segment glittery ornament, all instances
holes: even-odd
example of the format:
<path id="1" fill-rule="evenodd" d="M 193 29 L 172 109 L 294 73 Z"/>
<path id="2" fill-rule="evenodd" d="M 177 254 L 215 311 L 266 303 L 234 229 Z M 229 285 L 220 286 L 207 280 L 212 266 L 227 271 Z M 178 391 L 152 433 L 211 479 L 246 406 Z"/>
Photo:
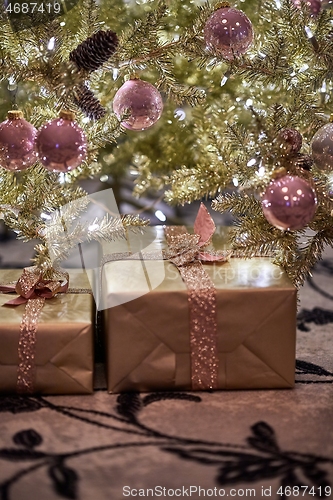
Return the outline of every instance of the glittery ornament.
<path id="1" fill-rule="evenodd" d="M 312 140 L 312 156 L 315 164 L 318 168 L 329 171 L 333 171 L 333 123 L 328 123 L 319 129 L 314 136 Z"/>
<path id="2" fill-rule="evenodd" d="M 223 7 L 216 10 L 208 19 L 204 28 L 204 38 L 207 49 L 215 55 L 221 56 L 231 61 L 234 57 L 245 53 L 251 45 L 253 40 L 253 30 L 251 22 L 243 12 L 237 9 L 229 7 Z"/>
<path id="3" fill-rule="evenodd" d="M 308 7 L 310 11 L 313 16 L 317 16 L 319 14 L 321 7 L 321 0 L 292 0 L 294 5 L 299 8 L 301 8 L 302 5 L 306 4 Z"/>
<path id="4" fill-rule="evenodd" d="M 125 113 L 129 115 L 121 124 L 126 128 L 132 130 L 144 130 L 155 124 L 161 116 L 163 108 L 163 103 L 161 95 L 157 89 L 151 83 L 138 79 L 130 79 L 123 84 L 114 97 L 113 110 L 119 120 Z"/>
<path id="5" fill-rule="evenodd" d="M 272 181 L 268 186 L 262 200 L 262 207 L 264 215 L 270 224 L 282 230 L 296 230 L 304 228 L 313 218 L 316 212 L 317 200 L 315 192 L 308 182 L 297 176 L 286 175 Z"/>
<path id="6" fill-rule="evenodd" d="M 276 139 L 276 144 L 281 155 L 282 156 L 293 156 L 298 153 L 302 146 L 302 136 L 297 130 L 293 129 L 281 129 Z"/>
<path id="7" fill-rule="evenodd" d="M 79 126 L 74 120 L 74 115 L 70 112 L 62 111 L 60 117 L 45 124 L 41 128 L 38 132 L 36 140 L 36 145 L 40 162 L 50 171 L 66 172 L 74 169 L 80 165 L 85 158 L 87 147 L 85 134 Z"/>
<path id="8" fill-rule="evenodd" d="M 0 124 L 0 166 L 8 170 L 15 171 L 23 170 L 34 164 L 37 160 L 37 156 L 34 147 L 34 142 L 37 132 L 35 128 L 23 118 L 23 113 L 19 111 L 9 111 L 7 120 L 6 120 Z"/>

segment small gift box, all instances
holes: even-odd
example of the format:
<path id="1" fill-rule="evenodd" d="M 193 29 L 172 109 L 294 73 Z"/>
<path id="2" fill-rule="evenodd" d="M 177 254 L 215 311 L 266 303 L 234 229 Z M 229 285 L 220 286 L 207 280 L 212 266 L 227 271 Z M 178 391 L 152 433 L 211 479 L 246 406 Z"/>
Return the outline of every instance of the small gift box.
<path id="1" fill-rule="evenodd" d="M 294 384 L 295 366 L 296 314 L 296 290 L 282 269 L 272 263 L 271 258 L 255 258 L 247 260 L 235 258 L 225 259 L 226 255 L 203 249 L 209 241 L 214 229 L 201 207 L 200 223 L 195 225 L 193 234 L 188 235 L 178 229 L 174 236 L 167 227 L 168 246 L 162 233 L 154 242 L 154 252 L 140 252 L 141 259 L 134 255 L 120 254 L 105 256 L 102 274 L 102 293 L 105 303 L 105 333 L 107 364 L 107 382 L 109 392 L 168 390 L 245 389 L 291 388 Z M 162 251 L 163 260 L 158 259 L 157 241 L 163 242 Z M 152 278 L 162 276 L 154 284 Z"/>
<path id="2" fill-rule="evenodd" d="M 80 394 L 88 394 L 93 392 L 93 375 L 94 357 L 93 353 L 94 331 L 93 302 L 88 279 L 82 272 L 74 270 L 70 272 L 68 289 L 61 283 L 36 284 L 35 291 L 26 288 L 22 291 L 23 295 L 33 297 L 31 300 L 5 293 L 0 293 L 0 341 L 2 347 L 0 353 L 0 392 L 5 393 Z M 20 270 L 0 270 L 0 285 L 17 284 L 21 274 Z M 2 292 L 10 292 L 10 286 L 1 286 Z M 13 306 L 3 306 L 10 301 Z"/>

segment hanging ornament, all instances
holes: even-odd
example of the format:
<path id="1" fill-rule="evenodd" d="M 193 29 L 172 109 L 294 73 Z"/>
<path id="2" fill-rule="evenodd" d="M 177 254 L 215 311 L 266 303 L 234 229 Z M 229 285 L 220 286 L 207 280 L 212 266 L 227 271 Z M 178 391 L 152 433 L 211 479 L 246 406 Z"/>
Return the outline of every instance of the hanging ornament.
<path id="1" fill-rule="evenodd" d="M 299 8 L 301 8 L 302 5 L 306 4 L 308 7 L 310 11 L 313 16 L 317 16 L 319 14 L 321 7 L 321 0 L 292 0 L 294 5 Z"/>
<path id="2" fill-rule="evenodd" d="M 207 49 L 215 55 L 224 57 L 229 60 L 233 60 L 235 56 L 238 56 L 245 53 L 251 45 L 253 41 L 253 31 L 252 24 L 248 17 L 241 11 L 235 8 L 230 7 L 226 1 L 225 3 L 217 4 L 217 8 L 213 14 L 208 18 L 204 28 L 204 38 Z"/>
<path id="3" fill-rule="evenodd" d="M 275 141 L 279 151 L 280 155 L 286 157 L 295 156 L 300 150 L 302 146 L 302 136 L 297 130 L 288 128 L 280 130 Z"/>
<path id="4" fill-rule="evenodd" d="M 37 132 L 35 128 L 23 118 L 23 112 L 14 110 L 8 112 L 8 116 L 6 120 L 0 124 L 0 166 L 8 170 L 15 171 L 23 170 L 33 165 L 37 160 L 37 156 L 34 147 L 34 142 Z"/>
<path id="5" fill-rule="evenodd" d="M 131 79 L 125 82 L 116 93 L 113 102 L 113 110 L 119 120 L 126 113 L 130 114 L 121 124 L 126 128 L 132 130 L 144 130 L 155 124 L 161 116 L 163 108 L 163 103 L 161 95 L 157 89 L 150 83 L 137 78 Z"/>
<path id="6" fill-rule="evenodd" d="M 39 159 L 45 168 L 51 171 L 60 172 L 66 172 L 74 169 L 80 165 L 85 158 L 87 147 L 85 134 L 79 126 L 74 120 L 74 113 L 67 111 L 62 111 L 59 117 L 43 125 L 38 132 L 36 139 L 36 143 Z"/>
<path id="7" fill-rule="evenodd" d="M 79 70 L 85 70 L 91 72 L 96 70 L 104 64 L 116 50 L 118 45 L 118 38 L 115 32 L 108 30 L 106 31 L 100 30 L 78 45 L 78 47 L 71 52 L 69 57 L 70 61 L 74 62 Z"/>
<path id="8" fill-rule="evenodd" d="M 319 129 L 314 136 L 312 140 L 312 155 L 315 165 L 320 169 L 329 171 L 333 171 L 333 123 L 328 123 Z"/>
<path id="9" fill-rule="evenodd" d="M 306 227 L 313 218 L 316 212 L 317 200 L 315 192 L 308 182 L 299 177 L 290 175 L 285 175 L 277 179 L 272 180 L 268 186 L 263 196 L 262 203 L 263 213 L 270 224 L 282 230 L 297 230 Z"/>

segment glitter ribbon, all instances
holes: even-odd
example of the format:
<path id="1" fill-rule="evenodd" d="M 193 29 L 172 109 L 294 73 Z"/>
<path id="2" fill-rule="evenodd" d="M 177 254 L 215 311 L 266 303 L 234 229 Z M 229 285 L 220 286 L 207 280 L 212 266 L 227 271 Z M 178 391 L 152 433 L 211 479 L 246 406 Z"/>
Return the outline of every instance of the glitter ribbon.
<path id="1" fill-rule="evenodd" d="M 0 286 L 0 292 L 5 293 L 17 292 L 20 296 L 5 303 L 4 306 L 17 306 L 22 304 L 26 304 L 20 327 L 20 332 L 18 346 L 18 355 L 19 361 L 17 373 L 17 392 L 20 393 L 30 394 L 34 392 L 35 365 L 36 337 L 39 317 L 44 305 L 46 299 L 52 298 L 58 293 L 65 293 L 68 289 L 69 278 L 68 273 L 61 271 L 56 271 L 52 280 L 46 280 L 42 278 L 42 271 L 35 266 L 28 268 L 24 268 L 23 273 L 15 285 L 9 286 Z"/>
<path id="2" fill-rule="evenodd" d="M 168 250 L 163 253 L 176 266 L 188 290 L 189 315 L 190 323 L 191 376 L 192 390 L 218 389 L 218 381 L 217 308 L 216 290 L 213 282 L 204 269 L 201 261 L 226 261 L 226 255 L 209 252 L 202 252 L 202 248 L 209 244 L 212 236 L 215 231 L 215 225 L 205 206 L 201 204 L 194 226 L 195 235 L 189 234 L 184 226 L 173 226 L 165 228 L 166 239 L 169 245 Z"/>

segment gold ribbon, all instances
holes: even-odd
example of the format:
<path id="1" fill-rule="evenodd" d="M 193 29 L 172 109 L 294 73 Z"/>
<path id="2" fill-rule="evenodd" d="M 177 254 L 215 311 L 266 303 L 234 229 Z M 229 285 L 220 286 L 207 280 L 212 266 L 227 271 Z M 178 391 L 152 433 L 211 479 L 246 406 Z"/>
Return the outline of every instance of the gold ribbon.
<path id="1" fill-rule="evenodd" d="M 17 372 L 17 392 L 21 394 L 30 394 L 34 392 L 35 367 L 36 337 L 39 317 L 43 308 L 46 299 L 52 298 L 58 293 L 64 293 L 68 291 L 69 278 L 68 273 L 61 271 L 55 271 L 53 278 L 49 280 L 43 279 L 41 270 L 34 266 L 28 268 L 24 268 L 22 275 L 14 286 L 0 286 L 0 292 L 5 293 L 17 292 L 20 296 L 3 304 L 6 306 L 17 306 L 25 303 L 25 308 L 20 327 L 20 333 L 18 345 L 18 352 L 19 362 Z"/>

